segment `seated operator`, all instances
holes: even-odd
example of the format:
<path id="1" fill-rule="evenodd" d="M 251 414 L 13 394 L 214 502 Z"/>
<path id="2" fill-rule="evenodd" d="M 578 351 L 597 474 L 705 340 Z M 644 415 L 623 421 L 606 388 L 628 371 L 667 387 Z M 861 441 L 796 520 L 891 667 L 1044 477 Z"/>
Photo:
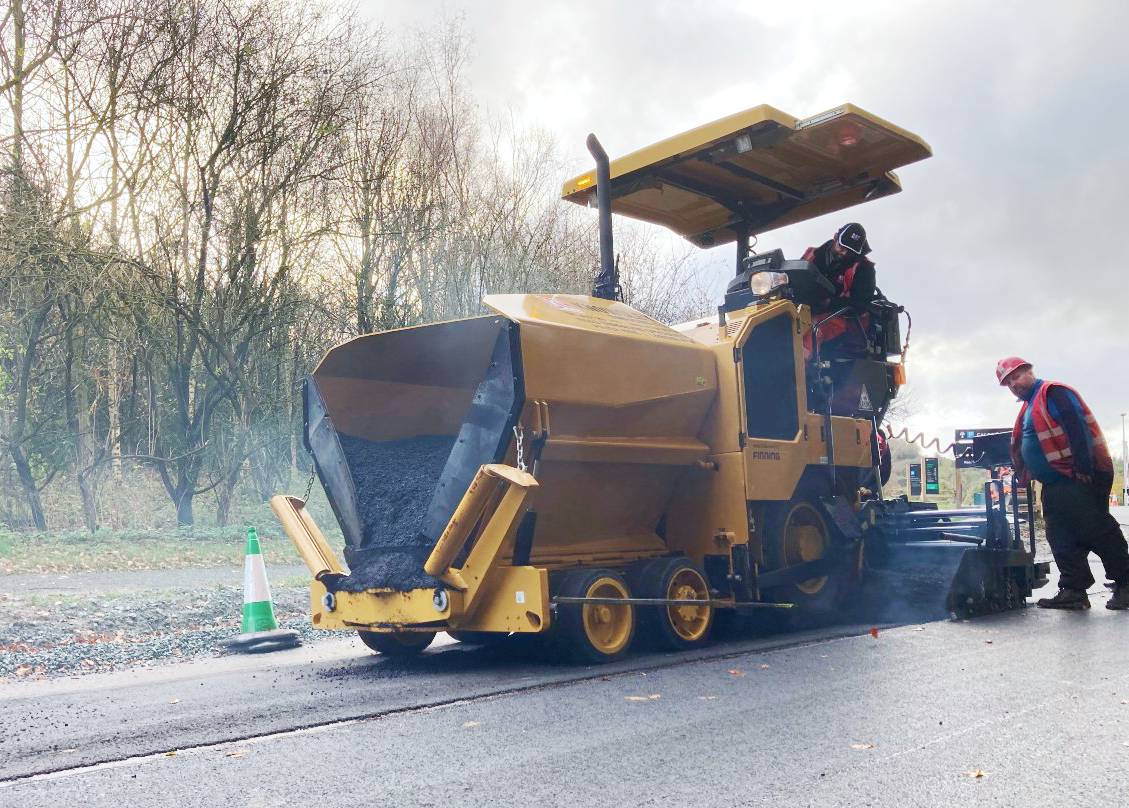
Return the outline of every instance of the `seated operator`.
<path id="1" fill-rule="evenodd" d="M 822 353 L 824 346 L 832 347 L 835 354 L 853 356 L 866 355 L 865 330 L 869 322 L 867 308 L 875 296 L 875 264 L 866 257 L 870 250 L 865 230 L 860 223 L 848 223 L 837 230 L 832 239 L 817 247 L 809 247 L 801 258 L 812 263 L 821 274 L 834 286 L 837 294 L 810 301 L 813 314 L 813 324 L 821 322 L 828 314 L 847 308 L 848 313 L 823 321 L 818 333 L 818 344 Z M 811 335 L 805 336 L 805 358 L 810 359 L 812 350 Z"/>

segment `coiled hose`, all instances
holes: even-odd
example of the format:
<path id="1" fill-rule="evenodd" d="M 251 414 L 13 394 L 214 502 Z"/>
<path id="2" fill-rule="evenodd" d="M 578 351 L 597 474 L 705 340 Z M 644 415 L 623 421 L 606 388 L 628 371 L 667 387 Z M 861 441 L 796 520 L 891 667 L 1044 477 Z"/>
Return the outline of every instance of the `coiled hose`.
<path id="1" fill-rule="evenodd" d="M 940 454 L 950 453 L 957 444 L 953 442 L 942 448 L 938 438 L 933 438 L 927 441 L 923 432 L 917 434 L 911 437 L 908 428 L 903 428 L 898 431 L 888 421 L 884 421 L 882 427 L 888 440 L 901 440 L 911 444 L 917 445 L 926 450 L 933 448 Z M 903 309 L 907 322 L 906 337 L 900 355 L 901 363 L 904 369 L 906 363 L 912 330 L 912 317 L 908 310 Z"/>
<path id="2" fill-rule="evenodd" d="M 917 434 L 911 438 L 908 428 L 902 428 L 899 432 L 894 432 L 894 428 L 887 422 L 884 422 L 883 428 L 890 431 L 886 434 L 888 440 L 896 439 L 904 441 L 911 444 L 915 444 L 926 450 L 933 448 L 940 454 L 944 454 L 950 452 L 956 444 L 955 442 L 949 444 L 942 449 L 939 438 L 933 438 L 927 441 L 926 440 L 923 432 Z"/>

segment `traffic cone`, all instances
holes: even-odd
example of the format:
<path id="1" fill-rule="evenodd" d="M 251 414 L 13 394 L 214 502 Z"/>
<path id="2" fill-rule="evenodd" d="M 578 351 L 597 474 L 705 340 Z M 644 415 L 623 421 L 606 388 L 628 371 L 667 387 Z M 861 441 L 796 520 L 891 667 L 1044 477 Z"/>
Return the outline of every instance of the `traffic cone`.
<path id="1" fill-rule="evenodd" d="M 241 634 L 227 643 L 227 647 L 233 650 L 245 652 L 263 652 L 295 647 L 300 644 L 299 633 L 294 630 L 279 629 L 275 618 L 270 590 L 256 529 L 248 527 L 244 571 L 244 597 Z"/>

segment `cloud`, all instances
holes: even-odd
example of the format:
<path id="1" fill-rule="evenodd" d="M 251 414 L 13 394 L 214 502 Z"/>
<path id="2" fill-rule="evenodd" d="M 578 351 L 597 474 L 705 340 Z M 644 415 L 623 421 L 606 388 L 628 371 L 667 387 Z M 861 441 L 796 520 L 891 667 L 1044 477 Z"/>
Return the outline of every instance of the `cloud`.
<path id="1" fill-rule="evenodd" d="M 445 14 L 462 14 L 475 41 L 471 88 L 487 107 L 510 109 L 521 122 L 553 132 L 570 173 L 589 167 L 582 138 L 595 130 L 614 156 L 743 108 L 766 102 L 803 117 L 848 100 L 920 134 L 934 147 L 935 157 L 900 171 L 905 193 L 760 237 L 761 247 L 782 247 L 789 256 L 825 239 L 847 215 L 865 222 L 875 248 L 880 288 L 914 313 L 911 384 L 917 409 L 913 419 L 944 436 L 953 428 L 1009 423 L 1016 405 L 994 385 L 993 368 L 998 357 L 1016 352 L 1032 359 L 1041 373 L 1078 386 L 1106 428 L 1120 433 L 1119 413 L 1129 408 L 1125 331 L 1129 317 L 1129 241 L 1124 237 L 1129 167 L 1123 144 L 1129 121 L 1124 99 L 1129 92 L 1128 6 L 1115 0 L 1068 4 L 888 1 L 847 3 L 647 2 L 431 2 L 362 4 L 362 10 L 393 25 L 428 23 Z M 702 256 L 718 298 L 732 271 L 732 248 L 719 248 Z"/>

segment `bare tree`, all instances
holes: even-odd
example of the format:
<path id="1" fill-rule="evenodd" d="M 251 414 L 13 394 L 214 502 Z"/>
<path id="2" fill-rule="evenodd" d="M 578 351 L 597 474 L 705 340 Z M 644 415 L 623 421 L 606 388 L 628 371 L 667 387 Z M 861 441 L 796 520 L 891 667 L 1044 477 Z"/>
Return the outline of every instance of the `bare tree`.
<path id="1" fill-rule="evenodd" d="M 22 505 L 0 500 L 0 512 L 44 528 L 49 522 L 42 492 L 76 485 L 84 523 L 93 531 L 105 520 L 102 490 L 140 474 L 160 481 L 182 524 L 194 522 L 196 497 L 214 495 L 217 523 L 227 522 L 242 490 L 264 497 L 310 466 L 299 447 L 302 379 L 327 346 L 353 334 L 478 313 L 482 294 L 504 291 L 588 291 L 595 252 L 595 226 L 590 214 L 555 198 L 561 166 L 551 137 L 481 114 L 464 78 L 471 45 L 457 20 L 402 40 L 402 47 L 332 7 L 281 0 L 13 0 L 0 22 L 0 88 L 11 114 L 0 119 L 4 158 L 0 207 L 0 473 L 17 482 Z M 659 250 L 643 231 L 620 236 L 625 286 L 630 302 L 663 319 L 675 319 L 696 300 L 684 292 L 692 267 L 681 254 Z"/>

